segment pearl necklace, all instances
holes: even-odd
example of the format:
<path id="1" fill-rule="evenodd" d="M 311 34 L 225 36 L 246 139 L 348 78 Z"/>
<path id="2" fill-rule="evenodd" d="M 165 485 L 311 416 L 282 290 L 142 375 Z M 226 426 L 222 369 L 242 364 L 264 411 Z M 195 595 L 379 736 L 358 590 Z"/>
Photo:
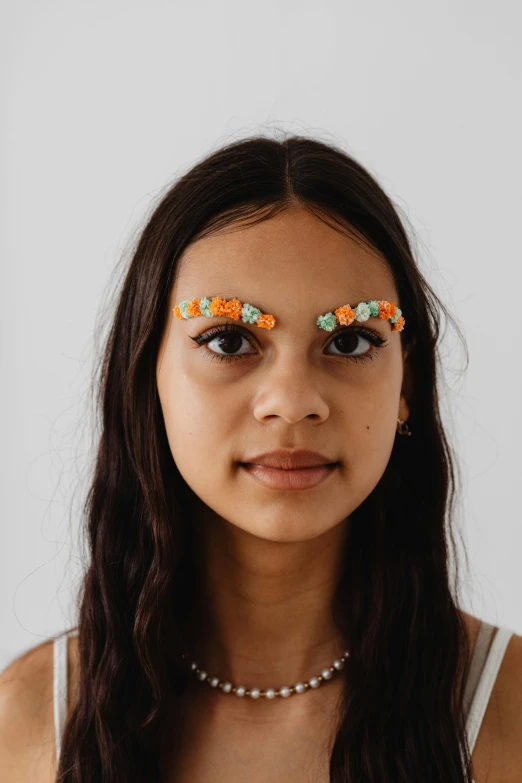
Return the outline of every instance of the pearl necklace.
<path id="1" fill-rule="evenodd" d="M 272 688 L 265 689 L 253 688 L 246 688 L 244 685 L 236 686 L 227 681 L 222 681 L 217 677 L 210 676 L 193 661 L 190 666 L 191 670 L 194 671 L 198 679 L 203 682 L 207 682 L 210 687 L 220 689 L 225 693 L 233 693 L 239 697 L 249 696 L 251 698 L 256 699 L 260 697 L 264 697 L 270 699 L 277 697 L 287 698 L 294 693 L 300 694 L 311 688 L 318 688 L 322 682 L 330 680 L 335 673 L 343 669 L 345 661 L 349 657 L 349 652 L 345 651 L 341 658 L 334 660 L 332 665 L 322 670 L 321 674 L 304 682 L 299 682 L 291 686 L 283 686 L 278 689 Z M 183 653 L 183 659 L 188 657 Z"/>

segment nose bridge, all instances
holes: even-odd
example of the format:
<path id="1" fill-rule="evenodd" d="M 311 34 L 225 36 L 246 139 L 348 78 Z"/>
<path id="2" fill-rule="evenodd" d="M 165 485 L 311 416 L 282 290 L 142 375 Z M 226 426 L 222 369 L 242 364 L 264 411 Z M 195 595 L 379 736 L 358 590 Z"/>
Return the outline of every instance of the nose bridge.
<path id="1" fill-rule="evenodd" d="M 314 356 L 317 351 L 317 346 L 310 339 L 305 330 L 293 331 L 281 336 L 281 338 L 273 349 L 266 365 L 266 372 L 272 383 L 276 383 L 280 380 L 301 378 L 312 381 L 315 374 L 320 373 L 320 368 Z"/>
<path id="2" fill-rule="evenodd" d="M 255 407 L 255 415 L 261 418 L 268 415 L 278 415 L 289 420 L 297 420 L 311 414 L 324 418 L 328 416 L 329 405 L 324 395 L 324 386 L 320 379 L 321 369 L 319 365 L 311 360 L 311 349 L 309 343 L 303 339 L 299 345 L 284 342 L 274 353 L 266 365 Z"/>

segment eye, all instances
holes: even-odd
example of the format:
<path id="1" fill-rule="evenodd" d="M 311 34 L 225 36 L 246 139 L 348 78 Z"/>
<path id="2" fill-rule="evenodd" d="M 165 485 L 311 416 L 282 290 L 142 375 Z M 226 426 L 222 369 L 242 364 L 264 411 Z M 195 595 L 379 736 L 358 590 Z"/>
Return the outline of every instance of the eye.
<path id="1" fill-rule="evenodd" d="M 205 345 L 205 357 L 212 361 L 219 361 L 232 362 L 255 354 L 256 351 L 238 352 L 244 344 L 248 343 L 254 347 L 253 339 L 248 332 L 235 325 L 227 323 L 216 327 L 191 339 L 199 345 Z M 361 362 L 378 358 L 378 349 L 386 346 L 388 342 L 377 333 L 364 327 L 344 327 L 339 330 L 327 346 L 334 346 L 337 350 L 329 355 L 338 356 L 352 362 Z M 370 353 L 367 347 L 360 348 L 360 340 L 375 347 Z"/>
<path id="2" fill-rule="evenodd" d="M 243 353 L 236 353 L 241 347 L 242 343 L 249 343 L 253 345 L 252 338 L 247 336 L 247 332 L 231 324 L 226 323 L 191 339 L 199 345 L 206 345 L 206 351 L 204 355 L 211 360 L 226 361 L 233 361 L 237 359 L 241 359 L 253 354 L 255 352 Z M 212 343 L 216 343 L 214 347 L 210 347 Z"/>
<path id="3" fill-rule="evenodd" d="M 347 327 L 339 332 L 331 341 L 328 345 L 336 348 L 333 354 L 348 359 L 355 361 L 360 361 L 373 360 L 379 353 L 375 350 L 368 352 L 368 347 L 373 346 L 376 348 L 380 348 L 387 344 L 386 340 L 376 333 L 370 330 L 363 328 L 353 328 Z M 363 344 L 361 348 L 361 340 Z"/>
<path id="4" fill-rule="evenodd" d="M 211 350 L 218 355 L 233 356 L 243 356 L 245 353 L 237 353 L 241 348 L 242 344 L 251 344 L 249 339 L 239 331 L 231 331 L 228 333 L 224 332 L 215 336 L 207 342 L 207 349 Z M 210 348 L 213 343 L 214 347 Z"/>

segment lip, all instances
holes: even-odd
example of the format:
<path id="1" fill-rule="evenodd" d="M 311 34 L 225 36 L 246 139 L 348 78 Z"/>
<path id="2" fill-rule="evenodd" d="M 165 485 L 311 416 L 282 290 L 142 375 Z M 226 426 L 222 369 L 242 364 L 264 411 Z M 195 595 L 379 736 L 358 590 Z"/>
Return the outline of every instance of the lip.
<path id="1" fill-rule="evenodd" d="M 319 465 L 309 468 L 297 468 L 293 470 L 285 470 L 281 468 L 273 468 L 266 465 L 253 465 L 246 463 L 240 463 L 241 468 L 253 478 L 261 484 L 270 489 L 289 490 L 309 489 L 316 486 L 324 481 L 339 467 L 339 462 L 332 465 Z"/>
<path id="2" fill-rule="evenodd" d="M 338 461 L 321 453 L 308 450 L 296 450 L 294 451 L 282 449 L 272 451 L 260 454 L 250 457 L 239 464 L 244 465 L 255 465 L 291 471 L 299 469 L 338 464 Z"/>

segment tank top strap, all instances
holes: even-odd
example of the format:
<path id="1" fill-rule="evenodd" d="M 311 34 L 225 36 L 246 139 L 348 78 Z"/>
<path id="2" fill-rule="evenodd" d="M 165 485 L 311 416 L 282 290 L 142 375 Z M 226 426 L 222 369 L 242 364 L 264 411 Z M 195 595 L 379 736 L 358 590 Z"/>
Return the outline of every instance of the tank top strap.
<path id="1" fill-rule="evenodd" d="M 65 634 L 54 639 L 53 644 L 53 702 L 56 758 L 57 766 L 59 762 L 61 749 L 61 740 L 67 713 L 67 660 L 68 642 L 69 634 Z"/>
<path id="2" fill-rule="evenodd" d="M 475 744 L 489 700 L 509 642 L 514 633 L 511 628 L 493 626 L 483 621 L 478 633 L 472 662 L 470 668 L 469 676 L 473 678 L 466 684 L 465 693 L 469 701 L 469 709 L 467 715 L 466 726 L 470 755 L 473 751 Z M 495 627 L 496 631 L 491 642 L 490 642 Z"/>
<path id="3" fill-rule="evenodd" d="M 484 666 L 494 633 L 496 626 L 482 620 L 477 633 L 469 670 L 466 682 L 463 702 L 464 710 L 464 716 L 468 717 L 470 709 Z"/>

